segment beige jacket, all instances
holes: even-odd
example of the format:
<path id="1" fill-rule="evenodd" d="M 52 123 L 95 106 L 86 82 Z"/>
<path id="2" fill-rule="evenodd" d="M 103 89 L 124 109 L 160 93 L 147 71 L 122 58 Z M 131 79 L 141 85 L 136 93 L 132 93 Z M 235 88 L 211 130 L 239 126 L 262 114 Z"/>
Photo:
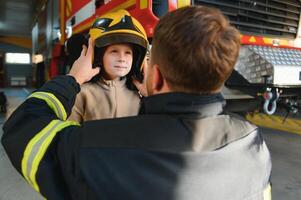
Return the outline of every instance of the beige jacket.
<path id="1" fill-rule="evenodd" d="M 102 79 L 95 83 L 87 83 L 82 85 L 80 93 L 77 94 L 75 103 L 72 110 L 69 120 L 80 122 L 91 120 L 99 119 L 120 117 L 129 116 L 133 116 L 137 115 L 140 107 L 140 99 L 137 92 L 129 90 L 125 85 L 126 79 L 120 80 L 102 80 Z"/>

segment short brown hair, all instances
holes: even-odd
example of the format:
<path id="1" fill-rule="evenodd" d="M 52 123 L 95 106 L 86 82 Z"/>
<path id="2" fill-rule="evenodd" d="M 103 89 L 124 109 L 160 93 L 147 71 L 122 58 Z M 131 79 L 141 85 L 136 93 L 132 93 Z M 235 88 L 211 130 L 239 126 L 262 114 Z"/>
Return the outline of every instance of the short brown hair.
<path id="1" fill-rule="evenodd" d="M 160 20 L 155 29 L 153 41 L 152 56 L 152 64 L 159 64 L 161 72 L 173 90 L 183 92 L 209 94 L 219 89 L 230 75 L 233 69 L 238 56 L 240 44 L 240 34 L 235 28 L 231 26 L 226 18 L 219 10 L 212 8 L 200 6 L 192 6 L 179 9 L 169 13 Z"/>

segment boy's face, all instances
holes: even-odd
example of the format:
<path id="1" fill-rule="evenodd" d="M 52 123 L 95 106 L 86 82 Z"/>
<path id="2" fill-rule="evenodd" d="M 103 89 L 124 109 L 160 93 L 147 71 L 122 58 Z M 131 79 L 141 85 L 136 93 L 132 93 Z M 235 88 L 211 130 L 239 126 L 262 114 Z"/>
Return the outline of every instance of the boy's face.
<path id="1" fill-rule="evenodd" d="M 113 80 L 117 78 L 122 77 L 128 74 L 131 69 L 132 64 L 133 60 L 133 51 L 131 46 L 127 44 L 115 44 L 107 47 L 104 54 L 103 59 L 103 65 L 105 72 L 105 78 L 111 80 Z"/>

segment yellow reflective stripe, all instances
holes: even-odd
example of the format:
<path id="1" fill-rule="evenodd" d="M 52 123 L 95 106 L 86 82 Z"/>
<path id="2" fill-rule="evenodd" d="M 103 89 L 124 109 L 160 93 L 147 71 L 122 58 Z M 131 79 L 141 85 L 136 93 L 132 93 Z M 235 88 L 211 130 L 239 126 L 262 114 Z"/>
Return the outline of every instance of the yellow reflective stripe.
<path id="1" fill-rule="evenodd" d="M 266 200 L 272 200 L 272 197 L 271 186 L 269 183 L 268 185 L 265 189 L 263 193 L 263 199 Z"/>
<path id="2" fill-rule="evenodd" d="M 31 168 L 26 166 L 28 166 L 28 161 L 30 158 L 31 153 L 34 145 L 41 139 L 41 137 L 53 127 L 55 123 L 55 121 L 50 122 L 45 128 L 33 137 L 27 145 L 24 152 L 22 160 L 22 164 L 21 169 L 22 167 L 22 173 L 23 175 L 30 184 L 31 184 L 29 177 L 28 168 Z"/>
<path id="3" fill-rule="evenodd" d="M 140 0 L 140 9 L 144 9 L 148 7 L 148 1 L 146 0 Z"/>
<path id="4" fill-rule="evenodd" d="M 59 131 L 60 131 L 66 127 L 73 125 L 80 125 L 76 122 L 70 121 L 52 120 L 48 125 L 32 138 L 26 147 L 24 153 L 22 160 L 22 167 L 21 165 L 23 175 L 28 182 L 35 190 L 39 192 L 39 187 L 36 180 L 36 174 L 41 161 L 53 139 Z"/>
<path id="5" fill-rule="evenodd" d="M 178 8 L 185 7 L 183 6 L 188 6 L 192 3 L 191 2 L 190 0 L 178 0 Z"/>
<path id="6" fill-rule="evenodd" d="M 27 98 L 37 98 L 45 101 L 49 107 L 53 110 L 58 118 L 62 120 L 66 120 L 67 118 L 67 114 L 64 107 L 60 101 L 58 100 L 56 96 L 51 93 L 45 92 L 36 92 L 32 94 Z"/>

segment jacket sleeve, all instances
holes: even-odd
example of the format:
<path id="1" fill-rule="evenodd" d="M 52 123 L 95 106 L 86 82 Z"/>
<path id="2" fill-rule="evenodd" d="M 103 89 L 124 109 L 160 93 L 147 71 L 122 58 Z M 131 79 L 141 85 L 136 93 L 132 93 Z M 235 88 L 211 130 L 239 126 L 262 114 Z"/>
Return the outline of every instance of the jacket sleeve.
<path id="1" fill-rule="evenodd" d="M 16 169 L 35 190 L 39 192 L 48 199 L 69 199 L 63 177 L 61 173 L 57 149 L 57 144 L 60 139 L 58 136 L 64 133 L 74 133 L 79 126 L 76 122 L 66 121 L 74 103 L 76 94 L 80 91 L 80 87 L 72 76 L 60 76 L 48 82 L 41 88 L 29 96 L 14 112 L 3 126 L 3 135 L 1 140 L 5 150 L 13 165 Z M 66 154 L 64 151 L 62 154 Z"/>

